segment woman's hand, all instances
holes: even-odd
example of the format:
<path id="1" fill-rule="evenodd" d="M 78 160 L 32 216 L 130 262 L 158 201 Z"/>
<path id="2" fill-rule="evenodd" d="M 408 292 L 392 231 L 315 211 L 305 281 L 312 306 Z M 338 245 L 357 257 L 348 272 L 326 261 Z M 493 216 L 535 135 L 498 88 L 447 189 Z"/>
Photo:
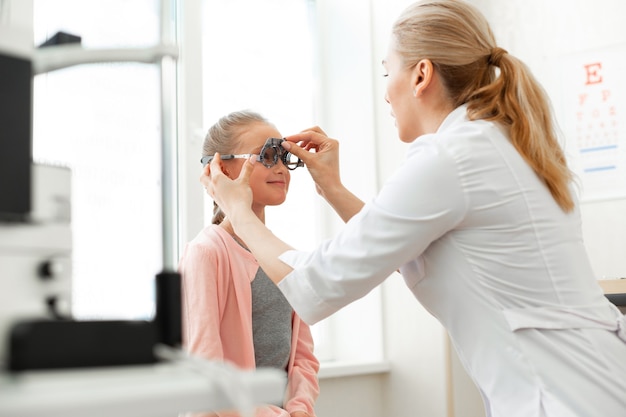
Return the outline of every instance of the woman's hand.
<path id="1" fill-rule="evenodd" d="M 249 179 L 256 162 L 256 156 L 251 157 L 243 164 L 239 177 L 233 180 L 223 173 L 222 166 L 222 161 L 218 152 L 212 160 L 203 170 L 200 181 L 207 192 L 214 200 L 222 210 L 231 220 L 239 214 L 252 214 L 252 191 L 249 185 Z"/>
<path id="2" fill-rule="evenodd" d="M 283 147 L 293 154 L 301 159 L 305 164 L 316 185 L 317 192 L 326 198 L 326 192 L 330 193 L 334 189 L 341 186 L 339 163 L 339 142 L 328 137 L 322 129 L 318 127 L 313 127 L 298 134 L 292 135 L 285 138 L 287 142 L 283 142 Z M 294 143 L 300 146 L 293 146 Z"/>
<path id="3" fill-rule="evenodd" d="M 346 222 L 363 207 L 364 203 L 343 186 L 340 178 L 339 159 L 339 142 L 328 137 L 323 130 L 318 127 L 314 127 L 297 134 L 286 137 L 286 141 L 282 143 L 283 147 L 304 162 L 316 185 L 317 192 L 329 203 L 341 218 Z"/>

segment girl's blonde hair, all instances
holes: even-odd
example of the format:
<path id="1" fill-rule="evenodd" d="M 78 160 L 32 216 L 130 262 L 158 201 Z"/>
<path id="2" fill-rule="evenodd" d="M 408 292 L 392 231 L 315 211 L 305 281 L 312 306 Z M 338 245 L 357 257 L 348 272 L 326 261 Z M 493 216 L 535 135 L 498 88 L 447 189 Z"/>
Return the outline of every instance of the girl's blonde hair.
<path id="1" fill-rule="evenodd" d="M 573 177 L 568 167 L 564 153 L 558 141 L 547 95 L 523 63 L 496 45 L 495 38 L 484 16 L 474 7 L 462 0 L 433 0 L 414 3 L 403 12 L 394 25 L 392 33 L 396 42 L 395 47 L 409 69 L 423 59 L 430 59 L 438 72 L 455 107 L 468 104 L 468 116 L 471 120 L 482 119 L 501 123 L 508 131 L 513 144 L 521 155 L 547 186 L 558 205 L 565 211 L 572 211 L 574 204 L 569 185 Z M 499 67 L 499 76 L 495 71 Z"/>
<path id="2" fill-rule="evenodd" d="M 222 155 L 234 153 L 239 145 L 239 136 L 249 126 L 260 123 L 273 126 L 266 118 L 255 112 L 248 110 L 242 110 L 230 113 L 220 118 L 214 125 L 210 127 L 203 143 L 202 150 L 202 157 L 212 155 L 218 152 Z M 214 202 L 213 216 L 212 221 L 213 224 L 220 224 L 224 218 L 224 214 L 218 205 Z"/>

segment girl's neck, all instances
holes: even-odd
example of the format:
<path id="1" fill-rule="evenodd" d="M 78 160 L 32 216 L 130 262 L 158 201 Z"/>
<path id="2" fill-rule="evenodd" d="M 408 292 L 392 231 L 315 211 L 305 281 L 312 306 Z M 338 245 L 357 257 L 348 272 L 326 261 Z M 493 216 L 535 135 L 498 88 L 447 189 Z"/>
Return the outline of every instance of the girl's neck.
<path id="1" fill-rule="evenodd" d="M 234 229 L 228 217 L 227 217 L 218 225 L 221 227 L 231 235 L 234 239 L 236 241 L 242 246 L 247 249 L 247 245 L 238 237 L 234 231 Z M 261 212 L 260 215 L 257 212 L 257 217 L 259 217 L 262 222 L 265 223 L 264 212 Z"/>
<path id="2" fill-rule="evenodd" d="M 245 244 L 235 233 L 231 223 L 230 222 L 226 217 L 218 226 L 222 228 L 233 237 L 234 240 L 242 246 L 247 249 L 247 247 Z"/>

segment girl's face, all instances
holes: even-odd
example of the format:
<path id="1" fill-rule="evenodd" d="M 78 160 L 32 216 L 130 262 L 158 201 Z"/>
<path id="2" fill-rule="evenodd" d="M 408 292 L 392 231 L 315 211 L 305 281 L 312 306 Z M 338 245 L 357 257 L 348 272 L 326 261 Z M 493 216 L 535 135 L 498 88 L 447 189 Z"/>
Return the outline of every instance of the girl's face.
<path id="1" fill-rule="evenodd" d="M 256 163 L 250 177 L 250 184 L 253 194 L 253 209 L 257 214 L 267 206 L 280 205 L 285 201 L 290 183 L 290 173 L 288 168 L 284 164 L 280 161 L 269 169 L 259 162 Z M 254 123 L 243 130 L 239 137 L 239 147 L 232 153 L 249 153 L 258 155 L 262 148 L 268 138 L 282 138 L 282 135 L 272 126 L 262 123 Z M 237 178 L 245 161 L 242 158 L 224 161 L 230 178 Z"/>
<path id="2" fill-rule="evenodd" d="M 394 50 L 393 41 L 388 49 L 387 55 L 383 62 L 387 83 L 385 99 L 390 105 L 391 109 L 391 116 L 394 117 L 400 140 L 404 142 L 411 142 L 417 138 L 421 133 L 419 127 L 419 115 L 420 113 L 416 107 L 418 103 L 415 97 L 414 73 L 411 68 L 406 68 L 400 55 Z"/>

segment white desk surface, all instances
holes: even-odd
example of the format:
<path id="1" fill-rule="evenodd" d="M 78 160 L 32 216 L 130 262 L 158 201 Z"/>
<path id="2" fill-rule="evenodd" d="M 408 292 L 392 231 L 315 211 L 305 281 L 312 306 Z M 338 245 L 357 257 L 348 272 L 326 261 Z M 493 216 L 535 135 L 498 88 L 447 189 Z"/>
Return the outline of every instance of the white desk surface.
<path id="1" fill-rule="evenodd" d="M 223 387 L 223 381 L 227 379 L 240 388 L 238 395 L 248 395 L 253 404 L 270 403 L 281 403 L 286 381 L 285 376 L 276 370 L 262 369 L 252 372 L 227 370 L 216 368 L 215 378 L 210 376 L 210 367 L 201 372 L 179 363 L 164 362 L 152 365 L 45 371 L 30 371 L 13 374 L 0 371 L 0 417 L 112 417 L 175 417 L 182 411 L 217 411 L 233 408 L 232 391 Z"/>

